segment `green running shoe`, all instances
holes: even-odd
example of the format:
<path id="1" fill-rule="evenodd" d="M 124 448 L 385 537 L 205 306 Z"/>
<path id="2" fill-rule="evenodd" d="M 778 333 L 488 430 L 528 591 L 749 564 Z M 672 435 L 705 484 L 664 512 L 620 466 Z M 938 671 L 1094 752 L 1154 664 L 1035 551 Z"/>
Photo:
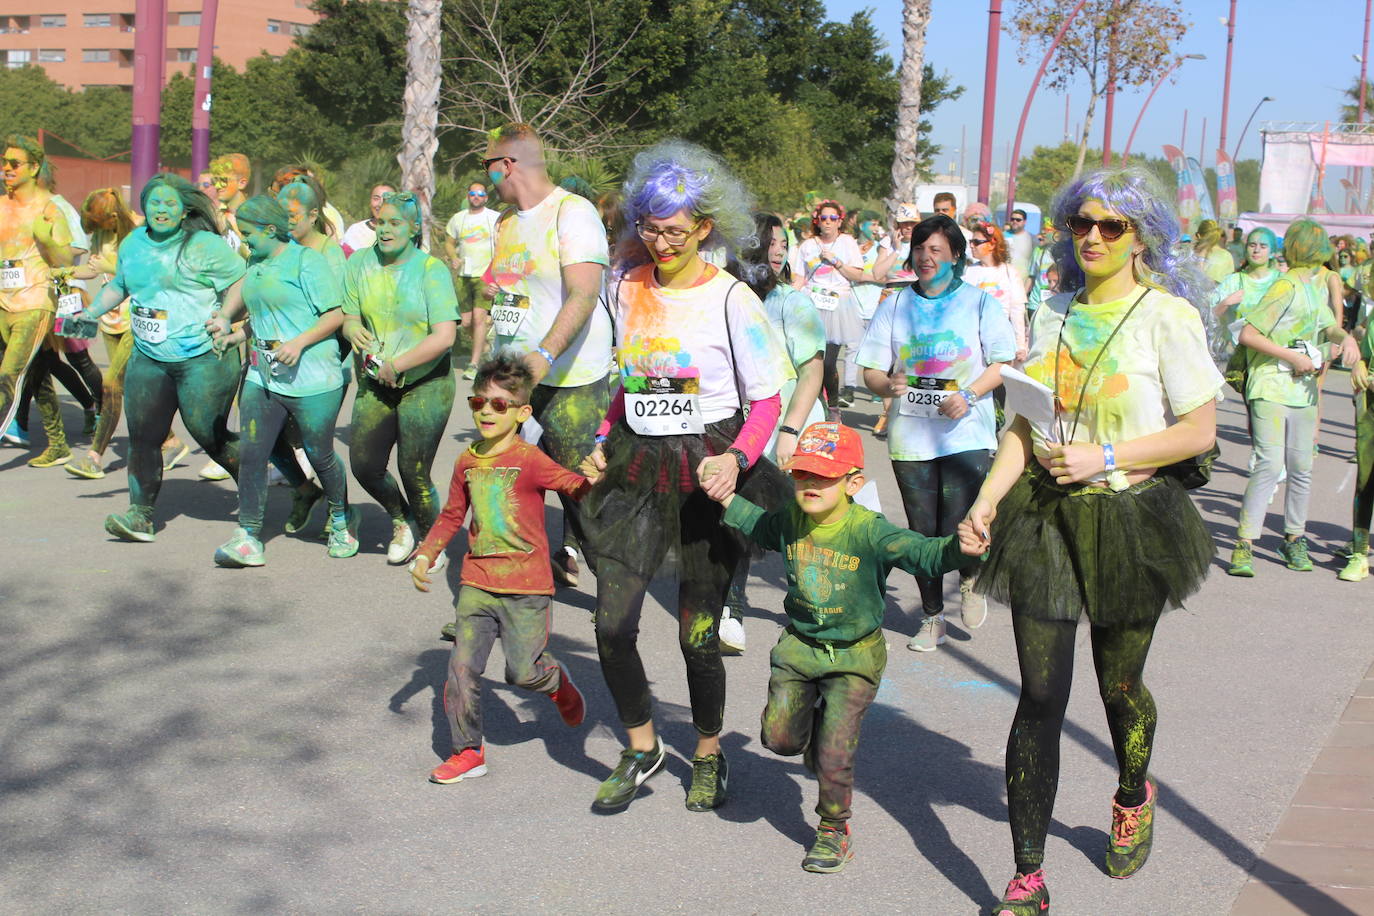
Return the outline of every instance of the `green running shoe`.
<path id="1" fill-rule="evenodd" d="M 1153 780 L 1146 779 L 1146 800 L 1138 806 L 1131 808 L 1121 807 L 1113 798 L 1111 836 L 1107 850 L 1106 869 L 1110 877 L 1124 879 L 1136 873 L 1145 863 L 1148 858 L 1152 847 L 1153 815 L 1157 794 Z"/>
<path id="2" fill-rule="evenodd" d="M 623 749 L 619 762 L 609 777 L 601 784 L 593 804 L 598 809 L 614 809 L 623 807 L 633 800 L 640 786 L 663 766 L 666 756 L 660 737 L 656 736 L 653 751 L 639 751 L 629 748 Z"/>
<path id="3" fill-rule="evenodd" d="M 344 523 L 340 524 L 331 519 L 328 541 L 328 556 L 332 558 L 350 558 L 357 554 L 359 547 L 359 542 L 356 536 L 356 532 L 360 521 L 360 509 L 350 506 L 346 513 Z"/>
<path id="4" fill-rule="evenodd" d="M 105 473 L 98 462 L 88 454 L 73 459 L 64 466 L 64 470 L 73 476 L 88 479 L 100 479 L 105 477 Z"/>
<path id="5" fill-rule="evenodd" d="M 108 515 L 104 525 L 105 531 L 115 537 L 131 542 L 153 542 L 155 538 L 154 528 L 149 512 L 138 507 L 131 507 L 126 513 Z"/>
<path id="6" fill-rule="evenodd" d="M 264 548 L 260 540 L 240 527 L 235 529 L 232 538 L 215 551 L 214 560 L 217 565 L 230 568 L 247 567 L 260 567 L 265 565 Z"/>
<path id="7" fill-rule="evenodd" d="M 715 754 L 694 757 L 692 782 L 685 802 L 687 810 L 695 812 L 706 812 L 719 807 L 725 803 L 727 795 L 728 773 L 728 764 L 722 751 Z"/>
<path id="8" fill-rule="evenodd" d="M 1350 555 L 1345 566 L 1338 574 L 1338 580 L 1349 582 L 1356 582 L 1361 581 L 1369 575 L 1369 568 L 1368 557 L 1362 554 Z"/>
<path id="9" fill-rule="evenodd" d="M 1236 542 L 1231 555 L 1230 566 L 1227 571 L 1228 575 L 1240 577 L 1254 577 L 1253 558 L 1253 551 L 1251 542 L 1242 540 Z"/>
<path id="10" fill-rule="evenodd" d="M 1308 545 L 1305 537 L 1300 536 L 1291 540 L 1286 538 L 1281 548 L 1281 552 L 1288 569 L 1296 571 L 1312 571 L 1314 567 L 1309 555 Z"/>
<path id="11" fill-rule="evenodd" d="M 843 829 L 823 824 L 818 827 L 814 841 L 802 863 L 802 868 L 808 872 L 819 873 L 833 873 L 841 871 L 853 857 L 853 844 L 848 822 Z"/>
<path id="12" fill-rule="evenodd" d="M 40 455 L 33 458 L 27 462 L 28 466 L 35 468 L 48 468 L 66 464 L 71 458 L 72 454 L 69 448 L 62 446 L 53 446 L 49 445 Z"/>

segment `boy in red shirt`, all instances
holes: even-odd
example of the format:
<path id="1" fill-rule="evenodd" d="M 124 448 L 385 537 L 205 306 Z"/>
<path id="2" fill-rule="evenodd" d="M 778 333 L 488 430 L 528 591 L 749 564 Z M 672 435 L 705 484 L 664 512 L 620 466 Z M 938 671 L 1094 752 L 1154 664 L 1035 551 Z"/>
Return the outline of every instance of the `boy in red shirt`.
<path id="1" fill-rule="evenodd" d="M 472 508 L 467 554 L 464 558 L 456 607 L 455 635 L 444 699 L 455 752 L 429 776 L 432 782 L 446 784 L 486 774 L 480 703 L 480 680 L 495 639 L 502 638 L 508 683 L 550 695 L 567 725 L 581 725 L 585 710 L 584 699 L 565 670 L 546 653 L 554 588 L 550 567 L 544 515 L 546 490 L 552 489 L 578 499 L 590 487 L 587 479 L 562 467 L 518 436 L 520 425 L 530 417 L 534 378 L 519 360 L 500 354 L 479 366 L 468 401 L 482 438 L 456 461 L 447 504 L 419 548 L 411 568 L 416 589 L 429 592 L 431 568 Z"/>

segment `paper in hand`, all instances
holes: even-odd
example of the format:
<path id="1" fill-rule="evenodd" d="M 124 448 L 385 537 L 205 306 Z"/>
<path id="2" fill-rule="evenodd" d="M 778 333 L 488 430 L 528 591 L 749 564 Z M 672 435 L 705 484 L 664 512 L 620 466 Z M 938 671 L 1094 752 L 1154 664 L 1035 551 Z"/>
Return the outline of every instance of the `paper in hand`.
<path id="1" fill-rule="evenodd" d="M 1054 441 L 1055 413 L 1054 395 L 1050 388 L 1011 366 L 1003 366 L 1001 376 L 1006 398 L 1006 409 L 1026 419 L 1045 441 Z"/>

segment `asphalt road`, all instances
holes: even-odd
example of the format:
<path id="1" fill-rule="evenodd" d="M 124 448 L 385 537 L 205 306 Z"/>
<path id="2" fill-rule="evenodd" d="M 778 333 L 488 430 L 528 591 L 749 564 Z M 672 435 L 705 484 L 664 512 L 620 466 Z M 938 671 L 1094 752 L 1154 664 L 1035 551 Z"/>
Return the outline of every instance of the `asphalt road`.
<path id="1" fill-rule="evenodd" d="M 840 876 L 809 875 L 798 868 L 814 828 L 815 786 L 797 759 L 776 758 L 757 741 L 771 645 L 783 623 L 778 559 L 755 564 L 746 654 L 730 659 L 725 744 L 732 768 L 730 803 L 712 815 L 683 809 L 692 737 L 674 618 L 671 570 L 654 583 L 639 639 L 671 761 L 624 813 L 601 817 L 589 809 L 596 787 L 615 763 L 622 736 L 597 665 L 592 626 L 595 581 L 557 594 L 552 648 L 588 696 L 588 723 L 570 731 L 547 699 L 505 686 L 498 647 L 485 685 L 489 776 L 442 788 L 425 779 L 449 748 L 441 696 L 448 646 L 436 637 L 452 610 L 449 588 L 418 594 L 403 569 L 385 565 L 386 516 L 354 486 L 364 516 L 362 553 L 349 561 L 328 560 L 321 543 L 281 535 L 288 491 L 272 489 L 266 568 L 234 572 L 214 567 L 211 554 L 233 529 L 234 485 L 198 481 L 201 454 L 167 476 L 153 545 L 117 543 L 102 533 L 102 517 L 127 505 L 122 431 L 110 475 L 98 482 L 23 466 L 31 452 L 0 449 L 0 912 L 11 913 L 558 913 L 719 912 L 972 913 L 996 900 L 1012 873 L 1001 757 L 1019 683 L 1008 618 L 1000 608 L 973 634 L 951 621 L 949 644 L 931 655 L 906 650 L 918 596 L 910 576 L 891 577 L 887 676 L 862 733 L 854 808 L 855 859 Z M 1110 881 L 1101 870 L 1115 770 L 1084 630 L 1080 630 L 1075 689 L 1064 734 L 1062 779 L 1045 862 L 1056 914 L 1224 914 L 1342 707 L 1374 657 L 1374 629 L 1367 623 L 1374 583 L 1338 583 L 1331 551 L 1348 537 L 1353 442 L 1349 399 L 1328 397 L 1309 528 L 1319 571 L 1293 574 L 1276 562 L 1281 498 L 1273 504 L 1255 580 L 1224 576 L 1247 453 L 1237 402 L 1222 406 L 1223 465 L 1196 499 L 1218 536 L 1218 564 L 1201 594 L 1161 623 L 1146 675 L 1161 712 L 1153 770 L 1161 791 L 1153 858 L 1131 881 Z M 472 431 L 466 407 L 454 412 L 438 462 L 440 487 Z M 902 518 L 884 446 L 865 437 L 888 514 Z M 868 430 L 875 407 L 862 400 L 846 419 Z M 1346 375 L 1333 373 L 1328 390 L 1347 389 Z M 79 412 L 68 402 L 69 428 L 79 429 Z"/>

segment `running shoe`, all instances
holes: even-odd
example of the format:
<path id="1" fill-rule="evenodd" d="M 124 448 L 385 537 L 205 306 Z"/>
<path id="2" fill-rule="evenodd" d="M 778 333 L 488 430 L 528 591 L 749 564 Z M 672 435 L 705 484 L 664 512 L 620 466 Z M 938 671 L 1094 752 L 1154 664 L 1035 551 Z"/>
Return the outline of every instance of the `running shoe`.
<path id="1" fill-rule="evenodd" d="M 727 605 L 722 611 L 718 632 L 719 641 L 722 652 L 728 652 L 736 654 L 743 654 L 746 648 L 746 635 L 740 618 L 732 613 Z"/>
<path id="2" fill-rule="evenodd" d="M 83 435 L 87 437 L 93 435 L 98 424 L 99 418 L 99 414 L 93 409 L 86 409 L 84 412 Z"/>
<path id="3" fill-rule="evenodd" d="M 1111 836 L 1107 852 L 1106 867 L 1109 877 L 1124 879 L 1136 873 L 1145 863 L 1148 858 L 1152 847 L 1153 815 L 1157 794 L 1154 782 L 1146 778 L 1146 800 L 1136 807 L 1126 808 L 1118 805 L 1113 798 Z"/>
<path id="4" fill-rule="evenodd" d="M 722 751 L 718 753 L 693 757 L 693 769 L 692 781 L 687 796 L 685 805 L 688 811 L 704 812 L 716 809 L 725 803 L 727 796 L 728 774 L 728 763 Z"/>
<path id="5" fill-rule="evenodd" d="M 206 463 L 197 474 L 202 479 L 210 481 L 222 481 L 230 478 L 230 473 L 215 461 L 211 460 Z"/>
<path id="6" fill-rule="evenodd" d="M 1342 581 L 1351 582 L 1363 581 L 1369 574 L 1369 565 L 1367 556 L 1361 554 L 1350 556 L 1344 568 L 1338 574 L 1338 579 Z"/>
<path id="7" fill-rule="evenodd" d="M 469 364 L 463 373 L 463 379 L 471 381 L 471 380 L 475 379 L 477 372 L 477 366 L 474 364 Z"/>
<path id="8" fill-rule="evenodd" d="M 415 540 L 408 521 L 404 519 L 400 520 L 393 520 L 393 538 L 388 546 L 386 559 L 389 565 L 401 565 L 406 564 L 415 548 Z"/>
<path id="9" fill-rule="evenodd" d="M 12 421 L 0 440 L 7 444 L 22 448 L 26 448 L 30 447 L 30 440 L 26 431 L 19 426 L 16 420 Z"/>
<path id="10" fill-rule="evenodd" d="M 180 460 L 189 454 L 190 448 L 179 439 L 174 438 L 170 443 L 165 443 L 162 449 L 163 466 L 164 472 L 174 469 Z"/>
<path id="11" fill-rule="evenodd" d="M 50 445 L 39 455 L 27 461 L 28 466 L 36 468 L 48 468 L 63 465 L 69 462 L 72 456 L 70 449 L 65 446 L 54 446 Z"/>
<path id="12" fill-rule="evenodd" d="M 885 413 L 879 416 L 874 426 L 873 433 L 874 438 L 880 440 L 885 440 L 887 437 L 887 429 L 888 419 Z"/>
<path id="13" fill-rule="evenodd" d="M 833 873 L 841 871 L 853 857 L 853 844 L 851 831 L 847 822 L 842 829 L 822 823 L 817 829 L 814 841 L 802 863 L 802 868 L 808 872 L 819 873 Z"/>
<path id="14" fill-rule="evenodd" d="M 1290 540 L 1286 538 L 1281 548 L 1281 554 L 1288 569 L 1296 571 L 1312 571 L 1314 567 L 1309 555 L 1308 545 L 1305 537 L 1300 536 Z"/>
<path id="15" fill-rule="evenodd" d="M 569 546 L 563 546 L 558 555 L 551 559 L 552 574 L 556 583 L 568 587 L 577 587 L 580 571 L 575 550 Z"/>
<path id="16" fill-rule="evenodd" d="M 1236 542 L 1231 555 L 1230 565 L 1227 571 L 1228 575 L 1240 577 L 1254 577 L 1253 558 L 1253 550 L 1250 542 L 1242 540 Z"/>
<path id="17" fill-rule="evenodd" d="M 429 775 L 429 781 L 438 784 L 452 784 L 464 779 L 480 777 L 488 774 L 485 762 L 484 748 L 466 748 L 459 753 L 452 755 Z"/>
<path id="18" fill-rule="evenodd" d="M 105 531 L 113 536 L 127 541 L 140 542 L 153 542 L 155 538 L 154 528 L 149 512 L 137 507 L 131 507 L 126 513 L 108 515 L 104 525 Z"/>
<path id="19" fill-rule="evenodd" d="M 846 386 L 842 390 L 837 399 L 838 406 L 842 408 L 848 408 L 852 406 L 854 401 L 854 391 L 853 387 Z"/>
<path id="20" fill-rule="evenodd" d="M 550 695 L 557 708 L 564 723 L 571 727 L 579 726 L 585 718 L 585 700 L 565 667 L 560 666 L 560 687 Z"/>
<path id="21" fill-rule="evenodd" d="M 292 506 L 287 520 L 284 525 L 284 530 L 289 534 L 295 534 L 305 527 L 315 506 L 323 496 L 323 489 L 311 481 L 307 481 L 301 488 L 293 489 L 292 494 Z"/>
<path id="22" fill-rule="evenodd" d="M 633 800 L 642 784 L 663 766 L 666 756 L 660 737 L 656 736 L 654 750 L 642 751 L 626 748 L 621 753 L 619 762 L 611 774 L 599 787 L 593 805 L 599 809 L 613 809 L 625 807 Z"/>
<path id="23" fill-rule="evenodd" d="M 913 651 L 922 652 L 931 652 L 936 650 L 938 646 L 947 641 L 945 619 L 943 613 L 924 615 L 917 633 L 908 641 L 908 648 Z"/>
<path id="24" fill-rule="evenodd" d="M 966 578 L 961 577 L 960 584 L 961 612 L 961 622 L 966 629 L 977 629 L 985 623 L 988 615 L 988 605 L 985 597 L 974 592 L 977 577 L 971 576 Z"/>
<path id="25" fill-rule="evenodd" d="M 341 524 L 332 520 L 327 553 L 330 558 L 349 558 L 356 555 L 360 546 L 356 534 L 360 518 L 360 510 L 356 507 L 349 507 Z"/>
<path id="26" fill-rule="evenodd" d="M 264 549 L 260 540 L 240 527 L 235 529 L 232 538 L 215 551 L 214 560 L 217 565 L 228 568 L 249 567 L 260 567 L 265 565 Z"/>
<path id="27" fill-rule="evenodd" d="M 456 623 L 451 621 L 441 626 L 441 639 L 451 642 L 456 641 Z"/>
<path id="28" fill-rule="evenodd" d="M 1038 916 L 1048 912 L 1050 900 L 1042 868 L 1028 875 L 1016 874 L 1007 887 L 1003 897 L 990 911 L 991 916 Z"/>
<path id="29" fill-rule="evenodd" d="M 87 454 L 73 459 L 64 466 L 64 470 L 73 476 L 88 479 L 100 479 L 106 476 L 99 461 Z"/>

